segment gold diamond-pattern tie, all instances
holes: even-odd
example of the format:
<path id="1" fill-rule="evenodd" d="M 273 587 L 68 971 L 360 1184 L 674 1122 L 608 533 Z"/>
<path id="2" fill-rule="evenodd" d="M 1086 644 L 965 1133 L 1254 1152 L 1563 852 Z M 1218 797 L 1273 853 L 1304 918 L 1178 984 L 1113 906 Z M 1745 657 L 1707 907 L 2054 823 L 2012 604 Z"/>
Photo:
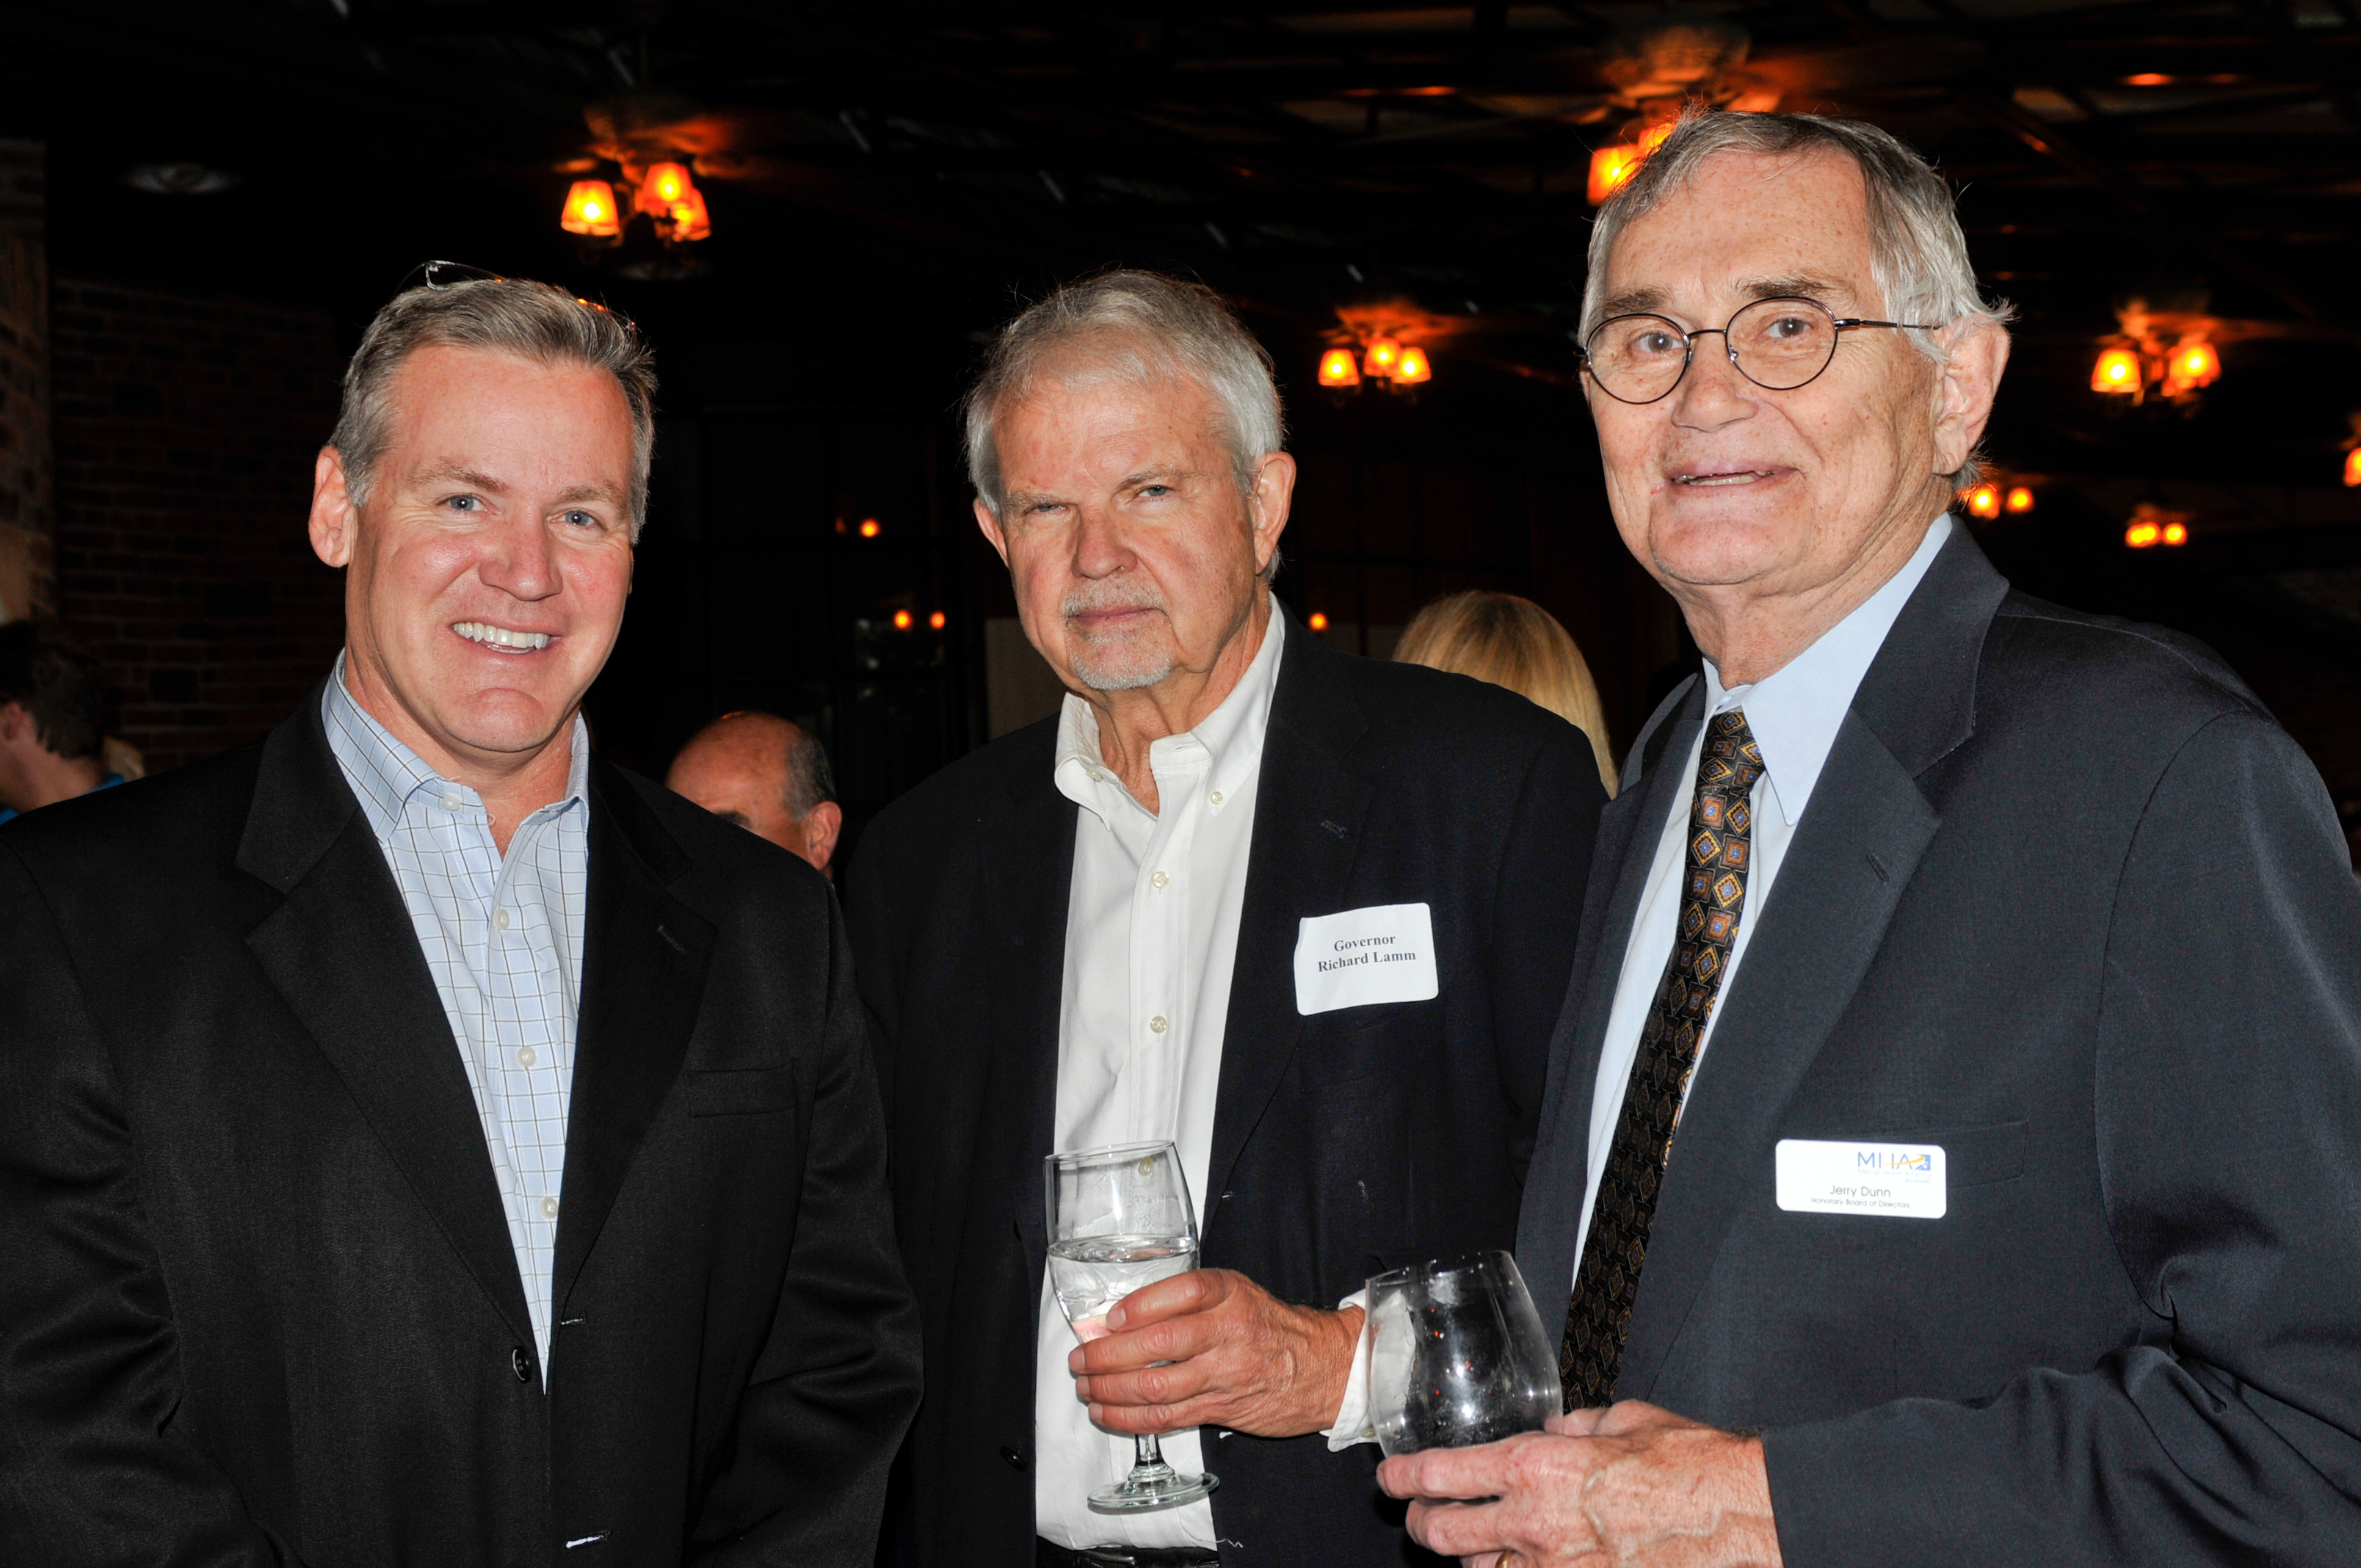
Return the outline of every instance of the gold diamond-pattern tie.
<path id="1" fill-rule="evenodd" d="M 1673 952 L 1647 1015 L 1583 1249 L 1560 1352 L 1565 1409 L 1611 1404 L 1660 1188 L 1685 1096 L 1743 912 L 1751 864 L 1752 791 L 1764 766 L 1741 709 L 1709 719 L 1690 817 L 1682 896 Z"/>

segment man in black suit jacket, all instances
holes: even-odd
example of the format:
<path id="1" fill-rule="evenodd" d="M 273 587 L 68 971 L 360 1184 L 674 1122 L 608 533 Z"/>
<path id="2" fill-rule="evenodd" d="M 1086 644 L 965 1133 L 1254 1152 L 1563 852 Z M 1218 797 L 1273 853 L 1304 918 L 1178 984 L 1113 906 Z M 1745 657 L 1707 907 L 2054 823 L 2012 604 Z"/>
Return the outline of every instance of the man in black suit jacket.
<path id="1" fill-rule="evenodd" d="M 0 839 L 0 1530 L 9 1563 L 223 1564 L 869 1563 L 889 1464 L 917 1396 L 914 1311 L 893 1249 L 874 1073 L 828 885 L 800 861 L 590 755 L 577 710 L 619 627 L 645 480 L 652 372 L 629 324 L 540 284 L 485 280 L 411 291 L 381 312 L 357 356 L 335 441 L 322 455 L 311 532 L 323 559 L 347 569 L 347 647 L 328 685 L 259 745 L 25 819 Z"/>
<path id="2" fill-rule="evenodd" d="M 1064 290 L 1007 329 L 969 406 L 979 521 L 1009 563 L 1028 635 L 1072 691 L 1062 716 L 1001 740 L 928 780 L 868 828 L 846 883 L 861 989 L 878 1024 L 901 1242 L 922 1305 L 929 1379 L 888 1530 L 905 1562 L 986 1564 L 1220 1561 L 1270 1563 L 1400 1562 L 1401 1541 L 1369 1479 L 1375 1451 L 1334 1454 L 1316 1433 L 1339 1428 L 1362 1313 L 1334 1305 L 1385 1268 L 1510 1242 L 1540 1091 L 1546 1036 L 1570 969 L 1574 919 L 1602 793 L 1580 731 L 1497 687 L 1334 652 L 1276 607 L 1267 588 L 1292 480 L 1265 357 L 1209 292 L 1146 275 L 1116 273 Z M 1202 1218 L 1204 1267 L 1129 1297 L 1083 1357 L 1045 1292 L 1044 1158 L 1057 1146 L 1175 1137 Z M 1164 1431 L 1170 1462 L 1219 1477 L 1210 1501 L 1139 1520 L 1085 1513 L 1084 1492 L 1124 1473 L 1135 1431 Z M 1386 969 L 1334 963 L 1341 943 L 1413 953 Z"/>
<path id="3" fill-rule="evenodd" d="M 1427 1544 L 1478 1562 L 1861 1564 L 2351 1563 L 2361 1524 L 2361 906 L 2318 775 L 2252 695 L 2209 652 L 2172 633 L 2070 612 L 2015 594 L 1941 510 L 1967 469 L 2006 354 L 2004 330 L 1976 296 L 1946 188 L 1911 152 L 1869 126 L 1796 116 L 1704 116 L 1678 129 L 1598 228 L 1587 371 L 1620 527 L 1684 607 L 1708 663 L 1651 721 L 1607 817 L 1520 1233 L 1519 1257 L 1564 1324 L 1568 1411 L 1546 1436 L 1389 1461 L 1384 1475 Z M 1863 316 L 1935 324 L 1925 354 Z"/>

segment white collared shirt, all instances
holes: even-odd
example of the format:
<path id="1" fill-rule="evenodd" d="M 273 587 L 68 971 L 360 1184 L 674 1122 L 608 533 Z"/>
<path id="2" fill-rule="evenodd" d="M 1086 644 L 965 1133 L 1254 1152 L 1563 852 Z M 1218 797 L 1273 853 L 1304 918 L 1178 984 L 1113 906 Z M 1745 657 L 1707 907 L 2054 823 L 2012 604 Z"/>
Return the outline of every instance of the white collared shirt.
<path id="1" fill-rule="evenodd" d="M 477 1109 L 519 1268 L 545 1388 L 549 1367 L 554 1264 L 577 1034 L 587 905 L 588 737 L 582 719 L 575 719 L 566 795 L 519 822 L 503 858 L 479 794 L 440 776 L 357 704 L 346 689 L 341 654 L 322 701 L 328 742 L 390 868 L 449 1022 Z"/>
<path id="2" fill-rule="evenodd" d="M 1223 1047 L 1264 744 L 1286 632 L 1274 608 L 1260 644 L 1235 689 L 1194 730 L 1152 741 L 1148 751 L 1160 809 L 1151 814 L 1103 762 L 1095 708 L 1071 694 L 1063 701 L 1055 770 L 1058 790 L 1079 806 L 1064 959 L 1053 1146 L 1059 1151 L 1156 1140 L 1175 1140 L 1196 1214 L 1202 1223 Z M 1093 1514 L 1087 1493 L 1123 1477 L 1134 1464 L 1135 1442 L 1094 1428 L 1075 1394 L 1067 1358 L 1078 1343 L 1045 1280 L 1038 1315 L 1035 1431 L 1037 1533 L 1072 1551 L 1104 1544 L 1213 1550 L 1216 1539 L 1209 1503 L 1127 1517 Z M 1195 1429 L 1161 1438 L 1167 1461 L 1184 1473 L 1204 1468 Z"/>
<path id="3" fill-rule="evenodd" d="M 1712 662 L 1703 663 L 1708 718 L 1742 707 L 1765 768 L 1751 796 L 1754 821 L 1746 901 L 1721 981 L 1720 999 L 1735 988 L 1752 934 L 1854 696 L 1904 606 L 1952 532 L 1949 514 L 1936 518 L 1915 554 L 1875 593 L 1782 668 L 1754 685 L 1725 689 Z M 1697 772 L 1706 732 L 1702 725 L 1684 758 L 1664 757 L 1658 766 L 1682 770 L 1628 942 L 1597 1071 L 1591 1109 L 1587 1187 L 1575 1253 L 1576 1272 L 1647 1014 L 1672 954 Z M 1699 1069 L 1723 1008 L 1718 1000 L 1697 1047 Z"/>

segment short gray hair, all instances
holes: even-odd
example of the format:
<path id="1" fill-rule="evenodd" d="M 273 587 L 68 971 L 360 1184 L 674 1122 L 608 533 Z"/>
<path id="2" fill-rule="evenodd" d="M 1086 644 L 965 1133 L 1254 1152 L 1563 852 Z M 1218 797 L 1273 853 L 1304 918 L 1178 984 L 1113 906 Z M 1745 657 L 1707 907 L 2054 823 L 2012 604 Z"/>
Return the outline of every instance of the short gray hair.
<path id="1" fill-rule="evenodd" d="M 379 310 L 345 371 L 340 415 L 329 441 L 342 459 L 349 492 L 356 502 L 365 502 L 379 463 L 391 440 L 391 382 L 411 354 L 434 345 L 505 352 L 544 366 L 578 366 L 612 374 L 629 403 L 633 430 L 634 457 L 629 506 L 631 535 L 635 541 L 644 521 L 649 471 L 653 450 L 653 400 L 656 384 L 653 353 L 630 320 L 549 284 L 522 280 L 475 279 L 405 291 Z"/>
<path id="2" fill-rule="evenodd" d="M 1218 294 L 1207 287 L 1142 270 L 1113 269 L 1062 286 L 1010 321 L 994 338 L 964 404 L 966 458 L 976 494 L 997 517 L 1005 497 L 994 433 L 998 410 L 1078 361 L 1137 381 L 1186 378 L 1202 385 L 1221 408 L 1221 435 L 1229 449 L 1235 479 L 1242 492 L 1251 496 L 1262 457 L 1285 449 L 1285 425 L 1270 356 Z"/>
<path id="3" fill-rule="evenodd" d="M 1850 159 L 1863 178 L 1873 274 L 1887 318 L 1943 327 L 1956 323 L 2004 325 L 2015 313 L 2006 301 L 1985 302 L 1973 272 L 1950 187 L 1925 159 L 1889 133 L 1865 122 L 1800 114 L 1757 114 L 1693 109 L 1600 209 L 1591 236 L 1581 315 L 1585 341 L 1597 322 L 1609 255 L 1621 231 L 1690 181 L 1706 160 L 1728 151 L 1784 158 L 1825 149 Z M 1938 365 L 1949 362 L 1948 352 L 1927 332 L 1910 330 L 1901 335 Z M 1972 452 L 1952 482 L 1962 490 L 1979 482 L 1982 454 Z"/>
<path id="4" fill-rule="evenodd" d="M 796 733 L 788 749 L 784 804 L 792 819 L 800 822 L 819 804 L 838 799 L 829 756 L 818 737 L 803 726 L 794 726 Z"/>

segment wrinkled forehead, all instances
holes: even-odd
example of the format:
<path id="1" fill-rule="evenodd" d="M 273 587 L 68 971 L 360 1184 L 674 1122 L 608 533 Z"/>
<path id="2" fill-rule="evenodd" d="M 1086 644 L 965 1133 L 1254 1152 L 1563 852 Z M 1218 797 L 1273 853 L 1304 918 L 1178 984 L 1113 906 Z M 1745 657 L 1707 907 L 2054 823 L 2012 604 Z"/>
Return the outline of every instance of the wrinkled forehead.
<path id="1" fill-rule="evenodd" d="M 1873 313 L 1881 305 L 1863 177 L 1851 159 L 1829 149 L 1775 156 L 1732 149 L 1709 156 L 1686 180 L 1664 192 L 1655 207 L 1631 221 L 1613 239 L 1594 321 L 1637 311 L 1691 317 L 1691 324 L 1714 324 L 1751 299 L 1794 293 L 1818 300 L 1841 314 Z"/>

